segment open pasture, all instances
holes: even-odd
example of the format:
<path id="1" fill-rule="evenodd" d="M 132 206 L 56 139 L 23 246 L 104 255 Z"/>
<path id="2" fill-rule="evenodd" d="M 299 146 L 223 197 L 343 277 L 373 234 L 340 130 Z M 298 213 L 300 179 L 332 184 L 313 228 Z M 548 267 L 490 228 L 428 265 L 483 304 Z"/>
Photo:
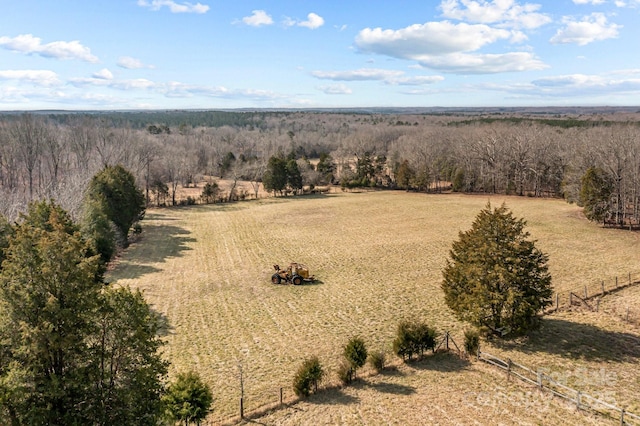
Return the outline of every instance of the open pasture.
<path id="1" fill-rule="evenodd" d="M 196 370 L 211 385 L 215 399 L 212 420 L 219 421 L 237 415 L 240 392 L 239 371 L 242 367 L 247 411 L 278 400 L 278 388 L 285 387 L 285 398 L 292 395 L 291 380 L 302 359 L 316 354 L 328 369 L 335 369 L 345 341 L 356 334 L 363 337 L 371 350 L 389 350 L 399 319 L 415 317 L 426 320 L 440 331 L 450 330 L 460 343 L 464 325 L 457 321 L 444 304 L 440 288 L 441 274 L 450 247 L 460 231 L 468 229 L 480 209 L 490 200 L 494 206 L 505 202 L 515 215 L 527 219 L 530 236 L 538 241 L 538 247 L 548 254 L 554 286 L 560 291 L 575 289 L 586 281 L 597 280 L 640 269 L 638 257 L 639 238 L 636 233 L 601 228 L 584 220 L 579 207 L 557 200 L 499 196 L 431 195 L 386 191 L 302 197 L 147 211 L 141 240 L 126 251 L 108 278 L 112 281 L 143 290 L 148 301 L 171 322 L 171 328 L 167 337 L 166 356 L 172 363 L 172 371 Z M 292 261 L 306 263 L 319 281 L 302 286 L 274 285 L 270 282 L 274 262 L 284 266 Z"/>

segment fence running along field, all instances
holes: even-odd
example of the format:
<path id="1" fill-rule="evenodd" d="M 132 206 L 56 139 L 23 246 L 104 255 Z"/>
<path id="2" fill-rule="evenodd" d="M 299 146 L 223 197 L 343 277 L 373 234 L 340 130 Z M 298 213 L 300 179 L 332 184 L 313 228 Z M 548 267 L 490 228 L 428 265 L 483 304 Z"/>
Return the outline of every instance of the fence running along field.
<path id="1" fill-rule="evenodd" d="M 290 386 L 284 387 L 274 388 L 270 402 L 256 406 L 247 405 L 249 399 L 242 389 L 238 402 L 239 411 L 237 416 L 231 416 L 220 420 L 220 424 L 226 426 L 234 425 L 244 420 L 254 419 L 285 406 L 294 404 L 302 399 L 295 395 Z M 454 351 L 460 358 L 466 356 L 462 349 L 455 341 L 451 333 L 446 330 L 439 338 L 436 344 L 432 350 L 432 353 Z M 334 382 L 326 382 L 320 384 L 314 393 L 338 389 L 345 385 Z M 380 372 L 373 369 L 365 367 L 358 374 L 359 379 L 377 375 Z M 387 359 L 384 363 L 384 369 L 390 369 L 398 367 L 400 361 Z M 417 356 L 421 358 L 428 355 L 423 354 Z M 241 376 L 239 376 L 240 383 L 242 381 Z"/>
<path id="2" fill-rule="evenodd" d="M 565 291 L 556 293 L 554 297 L 552 306 L 544 312 L 547 314 L 577 305 L 584 306 L 593 311 L 599 311 L 600 298 L 608 294 L 622 290 L 631 286 L 640 284 L 640 272 L 631 272 L 623 276 L 617 276 L 611 279 L 590 282 L 571 291 Z M 613 313 L 628 322 L 633 322 L 640 323 L 640 311 L 627 306 L 621 307 L 616 307 L 613 311 Z"/>
<path id="3" fill-rule="evenodd" d="M 590 411 L 615 419 L 620 419 L 620 426 L 629 425 L 640 425 L 640 415 L 629 412 L 624 409 L 562 384 L 558 382 L 548 375 L 540 371 L 534 371 L 509 359 L 505 360 L 486 352 L 481 351 L 479 347 L 477 354 L 477 359 L 491 365 L 492 365 L 507 372 L 507 380 L 514 376 L 521 380 L 542 390 L 550 392 L 555 396 L 562 398 L 574 404 L 578 410 Z"/>

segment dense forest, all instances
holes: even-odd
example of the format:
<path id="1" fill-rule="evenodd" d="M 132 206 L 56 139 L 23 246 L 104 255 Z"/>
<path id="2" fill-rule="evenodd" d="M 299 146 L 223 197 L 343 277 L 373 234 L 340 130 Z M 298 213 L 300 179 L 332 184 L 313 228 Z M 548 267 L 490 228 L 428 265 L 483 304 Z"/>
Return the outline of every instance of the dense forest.
<path id="1" fill-rule="evenodd" d="M 468 112 L 302 111 L 263 111 L 169 111 L 72 113 L 66 112 L 16 113 L 0 115 L 0 214 L 12 219 L 25 210 L 30 200 L 54 199 L 75 217 L 80 216 L 81 200 L 89 179 L 105 166 L 122 165 L 133 174 L 149 203 L 175 204 L 176 189 L 208 182 L 212 185 L 218 180 L 251 181 L 256 193 L 242 195 L 257 197 L 260 186 L 277 194 L 293 193 L 318 186 L 333 184 L 347 188 L 364 186 L 430 192 L 448 190 L 473 193 L 499 193 L 538 197 L 561 197 L 584 205 L 589 218 L 614 225 L 639 224 L 640 207 L 640 120 L 635 112 L 542 113 L 473 111 Z M 195 201 L 237 198 L 233 184 L 228 193 Z"/>

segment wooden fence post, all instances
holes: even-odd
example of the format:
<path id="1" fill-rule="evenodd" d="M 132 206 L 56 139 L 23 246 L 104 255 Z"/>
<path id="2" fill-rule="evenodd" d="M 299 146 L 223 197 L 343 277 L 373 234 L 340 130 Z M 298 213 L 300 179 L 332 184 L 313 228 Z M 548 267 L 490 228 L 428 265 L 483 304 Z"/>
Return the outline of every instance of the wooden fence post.
<path id="1" fill-rule="evenodd" d="M 630 309 L 631 308 L 627 307 L 626 314 L 626 322 L 629 322 L 629 315 Z"/>
<path id="2" fill-rule="evenodd" d="M 510 358 L 508 358 L 507 361 L 507 381 L 510 381 L 510 375 L 512 366 L 512 362 Z"/>
<path id="3" fill-rule="evenodd" d="M 578 410 L 582 409 L 581 408 L 581 392 L 579 391 L 577 391 L 576 400 L 576 405 Z"/>
<path id="4" fill-rule="evenodd" d="M 244 399 L 242 396 L 240 399 L 240 418 L 243 419 L 244 419 Z"/>
<path id="5" fill-rule="evenodd" d="M 604 280 L 602 280 L 601 285 L 602 291 L 602 295 L 606 294 L 605 293 L 605 287 Z"/>
<path id="6" fill-rule="evenodd" d="M 543 389 L 542 376 L 542 374 L 539 370 L 537 373 L 537 377 L 538 387 L 541 389 Z"/>
<path id="7" fill-rule="evenodd" d="M 596 312 L 599 312 L 600 298 L 597 298 L 596 301 Z"/>
<path id="8" fill-rule="evenodd" d="M 620 425 L 623 426 L 625 425 L 624 417 L 625 411 L 623 407 L 621 410 Z"/>
<path id="9" fill-rule="evenodd" d="M 481 360 L 480 359 L 480 342 L 478 342 L 477 353 L 477 361 Z"/>
<path id="10" fill-rule="evenodd" d="M 556 293 L 556 310 L 560 309 L 559 308 L 559 293 Z"/>
<path id="11" fill-rule="evenodd" d="M 280 387 L 280 405 L 283 405 L 283 389 L 284 388 Z"/>
<path id="12" fill-rule="evenodd" d="M 572 298 L 573 294 L 574 293 L 570 292 L 569 297 L 569 306 L 572 306 L 573 305 L 573 301 Z"/>

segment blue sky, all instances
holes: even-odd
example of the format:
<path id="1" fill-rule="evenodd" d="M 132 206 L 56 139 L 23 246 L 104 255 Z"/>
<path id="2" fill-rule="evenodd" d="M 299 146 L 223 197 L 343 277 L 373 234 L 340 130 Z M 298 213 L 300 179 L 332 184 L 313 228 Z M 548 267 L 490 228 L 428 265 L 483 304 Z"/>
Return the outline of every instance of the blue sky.
<path id="1" fill-rule="evenodd" d="M 395 0 L 270 0 L 192 0 L 0 0 L 0 110 L 71 109 L 85 110 L 215 108 L 272 108 L 409 106 L 499 106 L 640 105 L 640 0 L 550 0 L 529 2 L 514 0 Z"/>

